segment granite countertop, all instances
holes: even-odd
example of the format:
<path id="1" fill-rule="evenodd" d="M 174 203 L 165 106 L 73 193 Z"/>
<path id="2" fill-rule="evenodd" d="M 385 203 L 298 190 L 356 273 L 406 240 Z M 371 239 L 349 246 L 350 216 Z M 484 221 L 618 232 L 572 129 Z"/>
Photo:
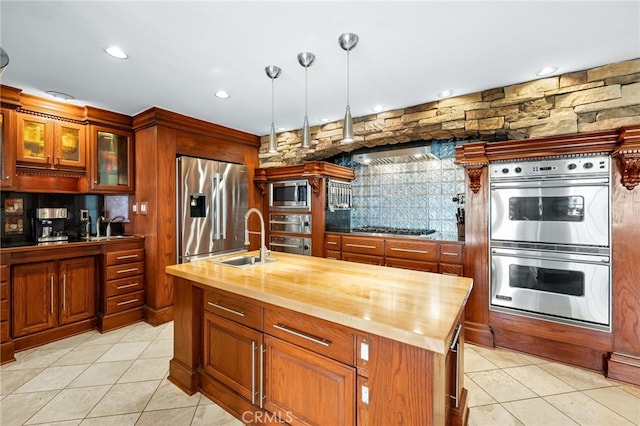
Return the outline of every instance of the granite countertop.
<path id="1" fill-rule="evenodd" d="M 270 256 L 278 261 L 244 269 L 219 264 L 218 261 L 239 254 L 201 260 L 190 263 L 169 266 L 165 269 L 168 274 L 192 281 L 205 288 L 212 287 L 347 326 L 354 329 L 381 336 L 443 354 L 448 350 L 448 341 L 472 288 L 473 279 L 386 267 L 369 265 L 323 258 L 274 252 Z M 258 251 L 247 253 L 258 256 Z"/>

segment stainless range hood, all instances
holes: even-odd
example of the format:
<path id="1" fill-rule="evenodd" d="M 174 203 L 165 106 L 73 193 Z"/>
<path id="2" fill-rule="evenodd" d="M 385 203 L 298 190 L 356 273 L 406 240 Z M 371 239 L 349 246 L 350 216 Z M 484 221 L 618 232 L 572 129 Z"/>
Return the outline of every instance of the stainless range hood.
<path id="1" fill-rule="evenodd" d="M 366 153 L 355 154 L 351 157 L 354 162 L 366 165 L 392 164 L 425 161 L 435 159 L 439 159 L 431 151 L 431 146 L 422 146 L 420 147 L 415 147 Z"/>

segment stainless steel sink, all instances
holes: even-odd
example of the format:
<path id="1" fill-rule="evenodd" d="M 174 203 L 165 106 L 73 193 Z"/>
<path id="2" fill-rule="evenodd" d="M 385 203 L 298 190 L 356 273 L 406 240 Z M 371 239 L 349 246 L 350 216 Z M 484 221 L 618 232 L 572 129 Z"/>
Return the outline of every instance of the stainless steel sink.
<path id="1" fill-rule="evenodd" d="M 256 256 L 240 256 L 218 261 L 215 263 L 238 268 L 249 268 L 262 265 L 274 262 L 278 259 L 270 258 L 266 258 L 261 264 Z"/>
<path id="2" fill-rule="evenodd" d="M 114 236 L 102 236 L 96 237 L 98 236 L 92 236 L 88 238 L 88 241 L 101 241 L 110 240 L 123 239 L 132 238 L 135 236 L 131 235 L 116 235 Z"/>

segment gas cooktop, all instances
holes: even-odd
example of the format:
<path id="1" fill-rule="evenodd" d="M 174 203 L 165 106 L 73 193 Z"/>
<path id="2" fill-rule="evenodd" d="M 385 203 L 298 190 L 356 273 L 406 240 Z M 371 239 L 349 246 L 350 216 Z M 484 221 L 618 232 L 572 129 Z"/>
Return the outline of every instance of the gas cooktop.
<path id="1" fill-rule="evenodd" d="M 362 233 L 389 234 L 398 235 L 423 236 L 431 234 L 437 232 L 432 229 L 423 229 L 401 228 L 388 227 L 374 226 L 365 226 L 363 227 L 353 228 L 351 232 Z"/>

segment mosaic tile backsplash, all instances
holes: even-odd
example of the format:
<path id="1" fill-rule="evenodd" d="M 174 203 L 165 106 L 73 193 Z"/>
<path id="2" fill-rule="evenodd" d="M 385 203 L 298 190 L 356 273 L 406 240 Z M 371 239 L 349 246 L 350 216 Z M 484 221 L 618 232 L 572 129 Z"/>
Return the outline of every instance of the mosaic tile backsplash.
<path id="1" fill-rule="evenodd" d="M 435 153 L 441 155 L 442 159 L 417 162 L 363 166 L 354 163 L 355 178 L 352 183 L 353 197 L 353 206 L 351 212 L 351 227 L 372 226 L 384 226 L 404 228 L 433 229 L 455 239 L 457 235 L 456 216 L 457 204 L 451 200 L 456 194 L 464 193 L 464 168 L 455 165 L 452 146 L 451 149 Z"/>

